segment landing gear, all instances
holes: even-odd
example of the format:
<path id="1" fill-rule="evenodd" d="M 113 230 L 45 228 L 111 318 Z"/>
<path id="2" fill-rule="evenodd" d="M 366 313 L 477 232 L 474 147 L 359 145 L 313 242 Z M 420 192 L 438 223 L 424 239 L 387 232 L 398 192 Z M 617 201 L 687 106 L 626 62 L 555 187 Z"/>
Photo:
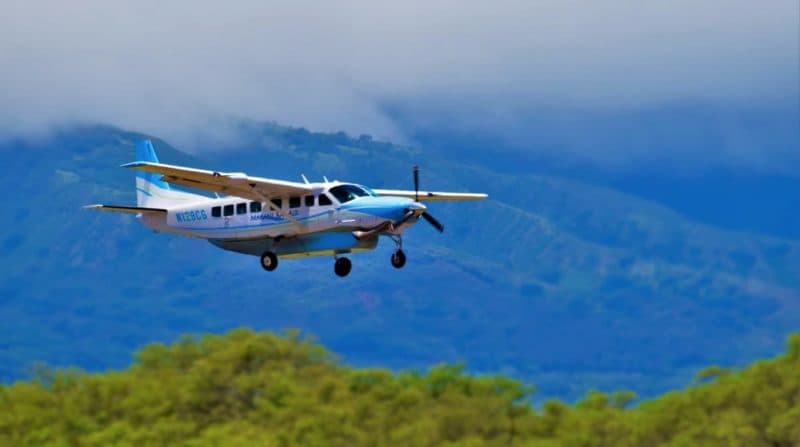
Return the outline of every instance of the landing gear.
<path id="1" fill-rule="evenodd" d="M 400 269 L 405 265 L 406 261 L 406 257 L 402 249 L 398 249 L 391 255 L 391 263 L 394 268 Z"/>
<path id="2" fill-rule="evenodd" d="M 351 262 L 348 258 L 344 257 L 337 257 L 334 266 L 334 270 L 336 274 L 340 277 L 345 277 L 350 273 L 352 266 Z"/>
<path id="3" fill-rule="evenodd" d="M 391 263 L 394 268 L 399 269 L 403 267 L 406 262 L 406 258 L 405 254 L 402 249 L 402 236 L 398 234 L 399 235 L 391 235 L 389 236 L 396 246 L 396 250 L 391 256 Z"/>
<path id="4" fill-rule="evenodd" d="M 261 266 L 267 271 L 272 271 L 276 269 L 278 265 L 278 258 L 273 252 L 267 251 L 262 254 L 261 259 Z"/>

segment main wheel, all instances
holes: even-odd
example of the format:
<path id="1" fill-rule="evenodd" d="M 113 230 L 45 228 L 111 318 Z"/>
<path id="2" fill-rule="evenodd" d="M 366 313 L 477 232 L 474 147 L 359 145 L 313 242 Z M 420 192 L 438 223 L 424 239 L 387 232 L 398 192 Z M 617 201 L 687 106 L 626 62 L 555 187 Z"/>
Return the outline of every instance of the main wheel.
<path id="1" fill-rule="evenodd" d="M 392 266 L 398 269 L 403 267 L 406 262 L 406 256 L 402 250 L 399 249 L 393 253 L 391 257 L 391 262 Z"/>
<path id="2" fill-rule="evenodd" d="M 276 269 L 278 264 L 278 258 L 273 252 L 267 251 L 262 254 L 261 259 L 261 266 L 267 271 L 272 271 Z"/>
<path id="3" fill-rule="evenodd" d="M 343 277 L 347 276 L 350 272 L 352 267 L 351 261 L 345 257 L 341 257 L 336 259 L 334 267 L 334 270 L 337 276 Z"/>

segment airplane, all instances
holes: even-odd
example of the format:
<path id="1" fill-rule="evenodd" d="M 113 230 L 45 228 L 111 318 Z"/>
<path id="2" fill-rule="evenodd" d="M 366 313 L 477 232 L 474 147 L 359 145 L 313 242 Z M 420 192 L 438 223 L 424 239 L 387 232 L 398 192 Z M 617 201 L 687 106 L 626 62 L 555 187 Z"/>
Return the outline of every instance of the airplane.
<path id="1" fill-rule="evenodd" d="M 392 267 L 401 268 L 407 263 L 402 242 L 403 232 L 421 218 L 442 233 L 444 226 L 429 213 L 422 201 L 457 201 L 486 199 L 488 194 L 419 191 L 419 169 L 413 166 L 414 190 L 373 189 L 354 183 L 334 181 L 311 182 L 302 174 L 303 183 L 250 176 L 240 172 L 221 172 L 197 169 L 160 163 L 150 139 L 135 142 L 136 161 L 121 165 L 136 171 L 137 206 L 125 206 L 97 204 L 84 207 L 96 210 L 135 214 L 142 224 L 155 231 L 205 239 L 219 248 L 244 254 L 259 256 L 262 268 L 267 271 L 276 270 L 279 259 L 292 259 L 316 256 L 334 256 L 334 273 L 343 278 L 351 272 L 352 262 L 343 255 L 373 250 L 377 245 L 379 236 L 389 237 L 397 246 L 390 258 Z M 213 193 L 214 198 L 173 188 L 169 185 L 192 188 Z"/>

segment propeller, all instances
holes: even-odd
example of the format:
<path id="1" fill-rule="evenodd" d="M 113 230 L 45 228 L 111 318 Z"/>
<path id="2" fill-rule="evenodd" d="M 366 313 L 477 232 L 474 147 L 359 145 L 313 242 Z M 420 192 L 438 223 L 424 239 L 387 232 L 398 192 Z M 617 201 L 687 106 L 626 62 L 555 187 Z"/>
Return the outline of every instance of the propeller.
<path id="1" fill-rule="evenodd" d="M 434 227 L 437 231 L 442 232 L 444 231 L 444 227 L 439 221 L 426 211 L 421 214 L 421 215 L 430 225 Z M 416 164 L 413 167 L 413 176 L 415 195 L 415 202 L 419 202 L 419 168 Z"/>
<path id="2" fill-rule="evenodd" d="M 414 165 L 413 168 L 413 176 L 415 195 L 415 202 L 419 202 L 418 194 L 419 192 L 419 169 L 418 165 Z"/>
<path id="3" fill-rule="evenodd" d="M 444 232 L 444 227 L 440 222 L 427 212 L 423 212 L 421 215 L 423 218 L 437 230 L 440 232 Z"/>

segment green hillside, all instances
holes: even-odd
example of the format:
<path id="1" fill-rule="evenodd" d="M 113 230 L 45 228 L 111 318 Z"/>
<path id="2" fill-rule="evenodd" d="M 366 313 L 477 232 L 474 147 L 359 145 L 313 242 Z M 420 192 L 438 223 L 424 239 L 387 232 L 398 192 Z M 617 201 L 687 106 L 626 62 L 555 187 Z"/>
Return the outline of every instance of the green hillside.
<path id="1" fill-rule="evenodd" d="M 367 446 L 711 446 L 788 447 L 800 444 L 800 334 L 790 337 L 787 352 L 773 360 L 760 361 L 738 372 L 708 367 L 688 389 L 632 405 L 633 394 L 622 391 L 609 395 L 593 392 L 573 406 L 549 400 L 536 410 L 528 402 L 534 389 L 502 376 L 466 376 L 460 366 L 440 365 L 423 372 L 345 367 L 321 346 L 293 332 L 279 336 L 240 328 L 221 336 L 184 337 L 172 345 L 152 344 L 137 352 L 135 364 L 126 370 L 92 374 L 39 368 L 35 380 L 0 387 L 0 445 L 49 447 L 62 446 Z"/>
<path id="2" fill-rule="evenodd" d="M 409 264 L 399 272 L 389 265 L 390 244 L 383 242 L 376 252 L 352 256 L 353 272 L 345 281 L 333 275 L 331 258 L 284 262 L 275 272 L 263 273 L 256 258 L 223 252 L 204 242 L 151 233 L 131 217 L 84 211 L 80 207 L 89 203 L 134 203 L 133 173 L 117 166 L 131 160 L 134 140 L 143 135 L 107 127 L 71 128 L 42 141 L 4 143 L 0 148 L 6 170 L 14 174 L 0 179 L 7 192 L 5 228 L 0 238 L 0 382 L 23 378 L 34 361 L 95 370 L 125 366 L 130 350 L 150 340 L 167 341 L 185 332 L 221 332 L 243 325 L 260 329 L 304 328 L 356 366 L 380 366 L 397 369 L 463 361 L 471 372 L 499 372 L 537 385 L 541 396 L 578 397 L 590 389 L 631 389 L 648 396 L 679 386 L 705 364 L 739 365 L 780 351 L 783 338 L 800 322 L 800 242 L 727 231 L 693 222 L 663 207 L 620 192 L 556 176 L 507 174 L 496 168 L 489 157 L 480 165 L 433 152 L 339 133 L 317 133 L 270 124 L 249 124 L 234 147 L 210 148 L 191 156 L 158 139 L 154 143 L 163 162 L 280 178 L 323 177 L 351 180 L 375 187 L 411 188 L 411 165 L 420 164 L 423 189 L 488 192 L 491 199 L 478 203 L 432 204 L 430 210 L 447 228 L 441 235 L 424 225 L 412 227 L 404 238 Z"/>

